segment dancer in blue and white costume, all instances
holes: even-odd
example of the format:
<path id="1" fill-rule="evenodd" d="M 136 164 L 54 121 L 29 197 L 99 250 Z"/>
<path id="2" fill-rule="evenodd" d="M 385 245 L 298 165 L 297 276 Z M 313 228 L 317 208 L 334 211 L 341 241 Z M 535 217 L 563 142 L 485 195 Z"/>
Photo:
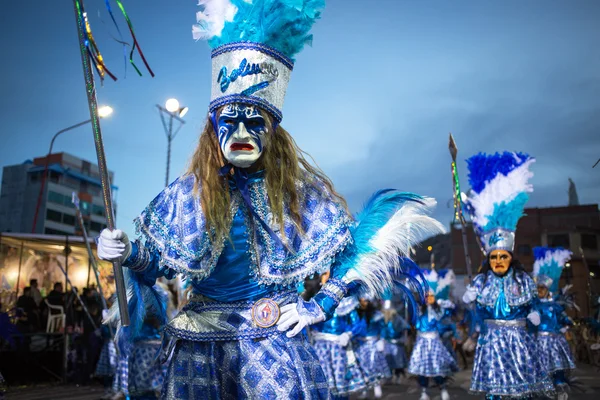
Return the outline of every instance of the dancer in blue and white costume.
<path id="1" fill-rule="evenodd" d="M 384 325 L 381 334 L 382 339 L 384 339 L 384 348 L 383 352 L 385 356 L 389 368 L 392 374 L 393 383 L 400 384 L 402 376 L 404 376 L 408 363 L 405 347 L 405 333 L 410 330 L 410 326 L 405 319 L 401 317 L 393 306 L 391 296 L 384 300 L 383 312 L 384 318 Z"/>
<path id="2" fill-rule="evenodd" d="M 564 308 L 555 298 L 559 291 L 559 284 L 560 276 L 565 265 L 570 258 L 572 254 L 568 249 L 556 248 L 535 247 L 534 252 L 535 260 L 534 264 L 533 275 L 537 285 L 538 294 L 540 301 L 536 308 L 541 316 L 541 321 L 538 327 L 537 340 L 539 351 L 544 361 L 546 370 L 551 374 L 554 386 L 558 392 L 558 400 L 566 400 L 568 396 L 567 392 L 569 380 L 569 372 L 575 368 L 574 360 L 564 334 L 573 323 L 566 313 Z"/>
<path id="3" fill-rule="evenodd" d="M 194 37 L 208 40 L 212 50 L 211 102 L 207 121 L 187 173 L 175 180 L 152 201 L 136 221 L 141 237 L 132 243 L 122 231 L 102 231 L 97 248 L 102 259 L 119 260 L 150 288 L 159 277 L 171 278 L 180 273 L 191 282 L 192 294 L 186 307 L 164 328 L 171 340 L 165 344 L 170 359 L 162 397 L 168 399 L 264 399 L 322 399 L 330 397 L 328 383 L 312 346 L 300 331 L 331 316 L 341 300 L 349 291 L 376 296 L 392 285 L 394 272 L 400 268 L 398 254 L 406 256 L 411 245 L 432 232 L 443 230 L 442 226 L 424 213 L 434 204 L 431 199 L 390 190 L 377 193 L 355 220 L 327 177 L 305 160 L 288 132 L 281 127 L 283 101 L 296 55 L 312 37 L 309 32 L 325 3 L 321 0 L 202 0 Z M 304 302 L 295 289 L 305 277 L 330 270 L 331 277 L 314 298 Z"/>
<path id="4" fill-rule="evenodd" d="M 353 296 L 343 298 L 331 319 L 316 324 L 311 327 L 311 336 L 315 350 L 328 382 L 331 393 L 334 399 L 346 399 L 350 394 L 364 390 L 367 386 L 365 374 L 355 357 L 351 339 L 359 327 L 358 323 L 359 319 L 356 309 L 359 301 Z"/>
<path id="5" fill-rule="evenodd" d="M 385 323 L 383 314 L 378 310 L 376 302 L 371 299 L 361 298 L 358 310 L 360 319 L 358 323 L 360 327 L 357 331 L 353 338 L 353 342 L 358 361 L 366 375 L 367 384 L 373 388 L 375 398 L 381 398 L 382 394 L 381 383 L 383 379 L 391 378 L 392 374 L 386 360 L 384 351 L 385 341 L 381 336 Z M 367 389 L 361 393 L 361 398 L 366 398 L 367 394 Z"/>
<path id="6" fill-rule="evenodd" d="M 534 308 L 538 301 L 535 283 L 513 256 L 513 252 L 516 226 L 533 187 L 528 182 L 532 174 L 528 169 L 535 160 L 527 154 L 506 152 L 492 155 L 478 154 L 467 160 L 472 193 L 466 204 L 486 255 L 483 272 L 475 277 L 462 298 L 467 303 L 476 303 L 477 317 L 482 323 L 474 361 L 471 384 L 471 393 L 485 393 L 487 399 L 511 398 L 522 398 L 552 391 L 552 385 L 544 368 L 531 327 L 540 324 L 540 315 Z"/>
<path id="7" fill-rule="evenodd" d="M 435 384 L 441 389 L 441 400 L 449 400 L 450 396 L 446 388 L 446 380 L 455 372 L 459 370 L 455 359 L 445 346 L 440 336 L 440 332 L 446 328 L 441 322 L 450 315 L 455 306 L 449 299 L 451 287 L 455 278 L 453 270 L 443 270 L 437 271 L 433 269 L 422 271 L 430 288 L 427 300 L 427 304 L 417 321 L 416 328 L 418 333 L 416 342 L 411 355 L 408 372 L 417 376 L 422 391 L 420 400 L 429 400 L 428 390 L 430 377 L 434 379 Z"/>

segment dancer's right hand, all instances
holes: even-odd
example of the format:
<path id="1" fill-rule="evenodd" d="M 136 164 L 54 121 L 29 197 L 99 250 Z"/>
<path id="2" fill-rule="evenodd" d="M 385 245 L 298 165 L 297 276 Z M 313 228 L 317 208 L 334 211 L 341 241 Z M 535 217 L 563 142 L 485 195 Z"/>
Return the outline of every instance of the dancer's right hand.
<path id="1" fill-rule="evenodd" d="M 97 253 L 99 258 L 106 261 L 118 261 L 122 263 L 129 257 L 132 251 L 132 246 L 126 233 L 118 229 L 111 231 L 107 229 L 104 229 L 98 238 L 97 243 Z"/>
<path id="2" fill-rule="evenodd" d="M 462 299 L 463 301 L 464 302 L 468 304 L 471 303 L 476 300 L 477 296 L 477 290 L 474 286 L 468 285 Z"/>
<path id="3" fill-rule="evenodd" d="M 342 347 L 346 347 L 350 341 L 351 335 L 349 332 L 345 332 L 338 336 L 338 344 Z"/>

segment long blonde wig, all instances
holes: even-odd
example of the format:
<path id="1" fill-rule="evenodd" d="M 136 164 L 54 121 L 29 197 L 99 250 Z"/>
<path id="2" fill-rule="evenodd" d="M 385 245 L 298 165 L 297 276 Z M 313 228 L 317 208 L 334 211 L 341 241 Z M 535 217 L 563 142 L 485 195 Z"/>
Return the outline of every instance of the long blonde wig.
<path id="1" fill-rule="evenodd" d="M 262 112 L 270 128 L 266 138 L 263 153 L 257 162 L 259 169 L 265 169 L 265 182 L 271 211 L 283 235 L 284 231 L 284 203 L 290 208 L 290 217 L 300 232 L 303 232 L 301 227 L 302 199 L 296 188 L 296 182 L 300 180 L 315 179 L 320 180 L 332 195 L 347 210 L 347 205 L 345 199 L 337 193 L 328 177 L 317 167 L 310 164 L 306 159 L 307 154 L 300 149 L 291 136 L 285 129 L 278 125 L 274 133 L 272 119 L 269 114 Z M 210 240 L 214 241 L 224 237 L 228 237 L 231 218 L 230 207 L 230 193 L 226 177 L 220 176 L 219 171 L 226 163 L 216 136 L 212 121 L 208 118 L 189 166 L 188 173 L 195 175 L 197 183 L 201 184 L 200 197 L 202 209 L 206 219 L 206 227 Z"/>

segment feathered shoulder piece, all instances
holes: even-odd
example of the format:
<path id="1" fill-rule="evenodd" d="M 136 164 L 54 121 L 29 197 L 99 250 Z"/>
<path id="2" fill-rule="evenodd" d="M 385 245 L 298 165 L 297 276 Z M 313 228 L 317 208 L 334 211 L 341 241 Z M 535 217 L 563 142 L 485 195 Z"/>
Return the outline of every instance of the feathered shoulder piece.
<path id="1" fill-rule="evenodd" d="M 533 268 L 533 275 L 537 284 L 545 286 L 552 294 L 558 294 L 559 280 L 566 263 L 571 259 L 572 252 L 562 248 L 534 247 L 534 254 L 535 260 Z"/>
<path id="2" fill-rule="evenodd" d="M 527 154 L 510 152 L 504 152 L 491 155 L 480 153 L 467 160 L 471 193 L 466 202 L 467 209 L 477 230 L 483 247 L 487 253 L 497 249 L 513 251 L 514 247 L 514 237 L 518 221 L 523 215 L 523 211 L 526 203 L 529 199 L 529 193 L 534 190 L 528 180 L 533 176 L 529 169 L 535 159 Z"/>
<path id="3" fill-rule="evenodd" d="M 226 104 L 238 102 L 259 106 L 269 112 L 280 122 L 282 115 L 281 111 L 295 56 L 308 44 L 312 42 L 311 28 L 320 15 L 325 4 L 324 0 L 199 0 L 200 10 L 197 14 L 197 23 L 193 28 L 193 37 L 198 40 L 207 40 L 212 49 L 212 77 L 211 112 Z"/>

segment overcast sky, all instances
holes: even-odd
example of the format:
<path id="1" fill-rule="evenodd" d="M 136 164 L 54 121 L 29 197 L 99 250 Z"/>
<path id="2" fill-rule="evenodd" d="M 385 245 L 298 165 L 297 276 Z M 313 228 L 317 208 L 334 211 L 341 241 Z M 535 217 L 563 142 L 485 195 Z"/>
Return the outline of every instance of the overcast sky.
<path id="1" fill-rule="evenodd" d="M 581 203 L 600 203 L 600 166 L 592 169 L 600 154 L 600 2 L 579 0 L 477 1 L 329 0 L 321 21 L 315 26 L 313 46 L 298 56 L 286 100 L 283 125 L 293 134 L 300 146 L 315 158 L 356 212 L 373 190 L 390 187 L 436 197 L 439 203 L 436 215 L 445 224 L 451 219 L 452 186 L 447 138 L 452 131 L 458 144 L 463 190 L 468 189 L 465 159 L 474 153 L 510 150 L 527 152 L 537 157 L 531 206 L 558 206 L 567 204 L 568 177 L 575 181 Z M 114 114 L 102 124 L 108 167 L 114 171 L 118 188 L 118 226 L 133 234 L 131 221 L 164 186 L 167 142 L 155 104 L 174 96 L 190 108 L 185 125 L 173 143 L 171 180 L 184 171 L 204 122 L 210 93 L 210 58 L 208 44 L 192 40 L 191 31 L 197 9 L 195 0 L 124 0 L 140 45 L 156 75 L 152 80 L 137 59 L 144 76 L 139 78 L 130 66 L 125 73 L 122 49 L 109 35 L 116 34 L 101 0 L 84 0 L 92 27 L 108 67 L 120 78 L 118 82 L 107 81 L 98 91 L 99 103 L 112 105 Z M 12 165 L 47 153 L 50 139 L 57 130 L 89 118 L 71 1 L 6 1 L 2 9 L 0 83 L 0 165 Z M 96 162 L 91 128 L 87 126 L 66 133 L 57 139 L 54 149 Z M 130 40 L 122 16 L 116 14 L 124 36 Z"/>

